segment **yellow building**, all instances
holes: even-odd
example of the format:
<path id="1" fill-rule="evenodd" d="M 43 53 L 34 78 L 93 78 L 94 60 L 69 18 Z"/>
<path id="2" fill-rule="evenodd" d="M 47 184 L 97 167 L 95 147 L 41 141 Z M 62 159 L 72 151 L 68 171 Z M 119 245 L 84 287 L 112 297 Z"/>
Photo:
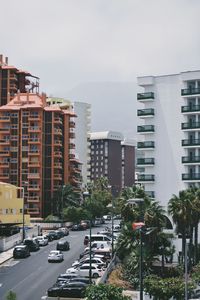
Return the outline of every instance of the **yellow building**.
<path id="1" fill-rule="evenodd" d="M 15 186 L 11 184 L 0 182 L 0 223 L 23 223 L 23 198 L 18 198 L 18 195 L 22 197 L 23 197 L 23 189 Z M 26 227 L 30 225 L 30 215 L 25 214 L 24 219 Z"/>

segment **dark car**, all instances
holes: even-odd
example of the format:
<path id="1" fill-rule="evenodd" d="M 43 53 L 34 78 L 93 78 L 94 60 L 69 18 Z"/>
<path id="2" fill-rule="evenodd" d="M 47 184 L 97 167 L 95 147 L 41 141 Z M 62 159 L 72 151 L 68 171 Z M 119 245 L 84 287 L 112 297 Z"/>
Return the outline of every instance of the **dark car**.
<path id="1" fill-rule="evenodd" d="M 79 275 L 78 274 L 68 273 L 70 274 L 64 273 L 62 274 L 60 274 L 57 279 L 57 282 L 62 281 L 69 281 L 70 279 L 79 277 Z"/>
<path id="2" fill-rule="evenodd" d="M 24 245 L 28 246 L 30 252 L 34 251 L 38 251 L 40 249 L 39 244 L 36 240 L 30 239 L 25 239 L 23 243 Z"/>
<path id="3" fill-rule="evenodd" d="M 55 240 L 60 239 L 60 237 L 57 233 L 56 231 L 51 231 L 47 234 L 53 239 L 51 240 Z"/>
<path id="4" fill-rule="evenodd" d="M 15 247 L 13 251 L 13 257 L 16 258 L 25 258 L 29 256 L 30 256 L 30 252 L 28 246 L 24 245 L 19 245 Z"/>
<path id="5" fill-rule="evenodd" d="M 83 298 L 85 295 L 86 288 L 88 285 L 88 284 L 81 282 L 68 282 L 70 283 L 61 284 L 63 283 L 56 284 L 48 290 L 48 297 L 56 297 L 73 298 Z"/>
<path id="6" fill-rule="evenodd" d="M 56 248 L 58 250 L 65 251 L 70 249 L 70 245 L 68 241 L 64 240 L 59 240 L 61 241 L 58 241 Z"/>
<path id="7" fill-rule="evenodd" d="M 85 227 L 83 225 L 79 224 L 74 224 L 71 229 L 73 231 L 78 231 L 85 230 Z"/>

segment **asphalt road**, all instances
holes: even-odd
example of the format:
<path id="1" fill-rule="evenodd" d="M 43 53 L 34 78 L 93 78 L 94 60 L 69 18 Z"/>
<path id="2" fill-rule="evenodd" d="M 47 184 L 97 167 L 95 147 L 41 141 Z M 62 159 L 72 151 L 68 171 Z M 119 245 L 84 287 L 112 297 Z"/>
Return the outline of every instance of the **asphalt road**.
<path id="1" fill-rule="evenodd" d="M 25 259 L 17 260 L 12 259 L 0 266 L 0 300 L 6 300 L 6 295 L 9 290 L 14 291 L 17 295 L 17 300 L 40 300 L 42 296 L 46 295 L 46 290 L 50 287 L 56 282 L 57 276 L 61 273 L 65 273 L 66 269 L 70 267 L 72 263 L 75 259 L 79 258 L 79 254 L 83 251 L 84 247 L 83 243 L 84 235 L 89 234 L 89 230 L 84 231 L 70 231 L 69 236 L 65 237 L 70 243 L 70 251 L 64 251 L 64 261 L 61 263 L 48 263 L 47 258 L 50 251 L 56 249 L 56 245 L 57 241 L 52 241 L 49 245 L 44 247 L 40 247 L 40 250 L 36 252 L 31 252 L 31 256 Z M 98 231 L 103 227 L 96 228 L 92 228 L 92 233 L 96 233 Z"/>

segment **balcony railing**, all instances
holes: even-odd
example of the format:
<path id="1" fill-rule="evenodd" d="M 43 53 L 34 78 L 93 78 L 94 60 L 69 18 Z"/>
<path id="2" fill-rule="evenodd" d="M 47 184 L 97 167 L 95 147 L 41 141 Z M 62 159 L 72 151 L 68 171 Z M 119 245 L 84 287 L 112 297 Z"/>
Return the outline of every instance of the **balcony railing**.
<path id="1" fill-rule="evenodd" d="M 189 122 L 185 123 L 182 123 L 181 125 L 183 130 L 186 129 L 199 129 L 200 127 L 200 122 Z"/>
<path id="2" fill-rule="evenodd" d="M 181 89 L 181 95 L 184 96 L 195 95 L 200 94 L 200 88 L 189 88 L 187 89 Z"/>
<path id="3" fill-rule="evenodd" d="M 200 146 L 200 139 L 184 139 L 186 140 L 182 140 L 182 146 Z"/>
<path id="4" fill-rule="evenodd" d="M 138 158 L 137 161 L 137 165 L 154 165 L 155 161 L 155 159 L 153 158 Z"/>
<path id="5" fill-rule="evenodd" d="M 182 156 L 182 163 L 200 163 L 200 156 L 190 156 L 192 157 L 188 156 L 184 156 L 183 158 Z"/>
<path id="6" fill-rule="evenodd" d="M 154 116 L 154 109 L 152 108 L 148 108 L 150 109 L 139 109 L 137 112 L 137 116 L 142 116 L 140 117 L 145 116 Z"/>
<path id="7" fill-rule="evenodd" d="M 137 131 L 138 133 L 147 132 L 154 132 L 154 125 L 142 125 L 144 126 L 139 126 L 137 127 Z"/>
<path id="8" fill-rule="evenodd" d="M 182 113 L 193 112 L 200 112 L 200 105 L 191 105 L 187 106 L 183 106 L 181 107 L 181 111 Z"/>
<path id="9" fill-rule="evenodd" d="M 138 177 L 138 181 L 155 181 L 155 175 L 149 174 L 139 174 Z"/>
<path id="10" fill-rule="evenodd" d="M 144 149 L 149 148 L 154 148 L 155 146 L 155 142 L 153 141 L 146 141 L 144 142 L 138 142 L 137 144 L 137 148 L 139 149 L 141 149 L 146 148 Z"/>
<path id="11" fill-rule="evenodd" d="M 137 100 L 141 100 L 154 99 L 154 93 L 152 92 L 148 92 L 144 93 L 138 93 L 137 96 Z"/>
<path id="12" fill-rule="evenodd" d="M 185 173 L 187 174 L 182 174 L 182 180 L 200 180 L 200 173 L 193 173 L 189 174 L 191 173 Z"/>
<path id="13" fill-rule="evenodd" d="M 155 192 L 153 191 L 145 191 L 145 195 L 146 194 L 151 198 L 155 198 Z"/>

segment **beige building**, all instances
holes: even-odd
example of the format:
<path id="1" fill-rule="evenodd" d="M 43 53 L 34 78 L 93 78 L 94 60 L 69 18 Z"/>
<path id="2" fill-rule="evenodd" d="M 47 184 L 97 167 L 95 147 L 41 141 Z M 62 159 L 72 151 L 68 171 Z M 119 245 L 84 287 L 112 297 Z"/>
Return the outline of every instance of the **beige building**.
<path id="1" fill-rule="evenodd" d="M 12 223 L 14 224 L 19 223 L 23 224 L 23 190 L 11 184 L 0 182 L 0 223 Z M 30 215 L 25 214 L 25 225 L 29 226 L 30 224 Z"/>

